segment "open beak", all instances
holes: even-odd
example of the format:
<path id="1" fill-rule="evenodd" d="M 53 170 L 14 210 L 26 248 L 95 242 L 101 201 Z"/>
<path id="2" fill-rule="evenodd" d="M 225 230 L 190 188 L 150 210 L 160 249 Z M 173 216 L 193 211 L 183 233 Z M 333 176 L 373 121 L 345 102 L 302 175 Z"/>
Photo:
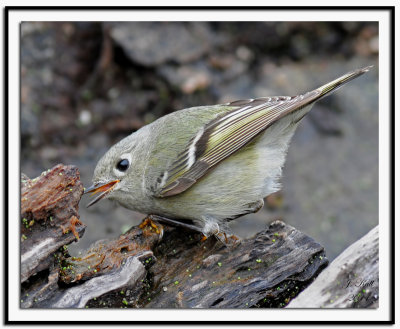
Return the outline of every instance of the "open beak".
<path id="1" fill-rule="evenodd" d="M 96 203 L 105 197 L 115 188 L 116 184 L 120 182 L 120 180 L 116 180 L 106 183 L 97 183 L 86 189 L 85 188 L 84 194 L 91 193 L 91 195 L 93 195 L 101 192 L 101 194 L 99 195 L 88 204 L 87 207 L 89 207 Z"/>

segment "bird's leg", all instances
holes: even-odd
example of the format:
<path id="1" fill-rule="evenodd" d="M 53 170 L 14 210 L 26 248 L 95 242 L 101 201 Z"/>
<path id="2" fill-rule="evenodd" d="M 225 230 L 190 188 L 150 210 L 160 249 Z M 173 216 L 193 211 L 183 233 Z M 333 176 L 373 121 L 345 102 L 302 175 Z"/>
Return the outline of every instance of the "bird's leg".
<path id="1" fill-rule="evenodd" d="M 154 228 L 157 224 L 153 221 L 175 227 L 181 227 L 202 233 L 202 237 L 201 242 L 205 241 L 208 237 L 213 235 L 226 246 L 229 247 L 236 245 L 240 243 L 241 239 L 235 235 L 230 233 L 228 229 L 220 230 L 218 225 L 217 225 L 211 229 L 205 231 L 203 228 L 183 222 L 165 217 L 160 216 L 156 215 L 149 215 L 138 227 L 143 228 L 148 225 Z"/>
<path id="2" fill-rule="evenodd" d="M 200 227 L 183 222 L 164 217 L 156 215 L 150 215 L 144 220 L 146 221 L 150 221 L 154 223 L 153 221 L 159 222 L 170 226 L 187 228 L 188 229 L 203 233 Z M 144 223 L 144 222 L 141 223 L 139 227 Z"/>

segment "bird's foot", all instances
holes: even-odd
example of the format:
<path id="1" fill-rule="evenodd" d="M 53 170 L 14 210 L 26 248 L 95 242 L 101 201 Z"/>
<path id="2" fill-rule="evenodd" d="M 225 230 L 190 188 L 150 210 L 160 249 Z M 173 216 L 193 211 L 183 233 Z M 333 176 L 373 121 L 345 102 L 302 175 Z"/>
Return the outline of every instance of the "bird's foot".
<path id="1" fill-rule="evenodd" d="M 201 238 L 200 242 L 203 242 L 207 240 L 209 238 L 207 236 L 203 234 L 202 238 Z"/>
<path id="2" fill-rule="evenodd" d="M 241 238 L 233 234 L 222 231 L 221 231 L 213 235 L 227 247 L 233 247 L 239 245 L 241 242 Z"/>
<path id="3" fill-rule="evenodd" d="M 160 222 L 169 226 L 178 227 L 180 227 L 198 232 L 202 232 L 201 228 L 197 226 L 177 220 L 171 219 L 169 218 L 156 215 L 149 215 L 148 218 L 151 218 L 153 221 Z"/>
<path id="4" fill-rule="evenodd" d="M 228 234 L 225 232 L 219 232 L 214 234 L 213 234 L 217 240 L 218 240 L 223 243 L 226 247 L 233 247 L 241 243 L 241 238 L 237 236 L 232 234 Z M 208 236 L 207 236 L 203 234 L 203 235 L 200 241 L 203 242 L 207 240 L 208 238 Z"/>
<path id="5" fill-rule="evenodd" d="M 158 234 L 160 239 L 163 237 L 164 229 L 162 225 L 155 221 L 156 219 L 151 215 L 149 215 L 143 220 L 139 226 L 139 228 L 143 230 L 143 232 L 153 232 L 153 231 L 157 234 Z"/>
<path id="6" fill-rule="evenodd" d="M 227 247 L 237 246 L 241 241 L 239 237 L 231 233 L 229 227 L 223 223 L 218 223 L 217 221 L 208 219 L 210 220 L 205 220 L 205 224 L 202 231 L 203 236 L 201 242 L 205 241 L 209 236 L 213 236 Z"/>

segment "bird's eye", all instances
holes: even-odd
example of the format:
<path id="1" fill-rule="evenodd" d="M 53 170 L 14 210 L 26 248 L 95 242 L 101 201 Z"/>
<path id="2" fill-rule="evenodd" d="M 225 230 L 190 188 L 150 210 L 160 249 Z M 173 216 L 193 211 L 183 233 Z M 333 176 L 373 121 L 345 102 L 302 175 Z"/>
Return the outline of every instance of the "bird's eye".
<path id="1" fill-rule="evenodd" d="M 123 159 L 118 162 L 116 167 L 119 171 L 123 172 L 127 170 L 128 169 L 130 164 L 128 160 L 127 159 Z"/>

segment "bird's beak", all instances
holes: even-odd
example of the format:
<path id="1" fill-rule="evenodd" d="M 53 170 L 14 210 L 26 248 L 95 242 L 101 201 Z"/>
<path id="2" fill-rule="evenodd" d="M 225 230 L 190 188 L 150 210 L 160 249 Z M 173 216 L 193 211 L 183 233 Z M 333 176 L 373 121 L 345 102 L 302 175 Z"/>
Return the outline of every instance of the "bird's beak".
<path id="1" fill-rule="evenodd" d="M 96 203 L 102 199 L 106 196 L 115 188 L 116 184 L 120 182 L 120 180 L 116 180 L 106 183 L 99 183 L 95 184 L 88 188 L 84 189 L 84 194 L 91 193 L 93 195 L 101 192 L 103 192 L 99 195 L 88 204 L 87 207 L 89 207 Z"/>

